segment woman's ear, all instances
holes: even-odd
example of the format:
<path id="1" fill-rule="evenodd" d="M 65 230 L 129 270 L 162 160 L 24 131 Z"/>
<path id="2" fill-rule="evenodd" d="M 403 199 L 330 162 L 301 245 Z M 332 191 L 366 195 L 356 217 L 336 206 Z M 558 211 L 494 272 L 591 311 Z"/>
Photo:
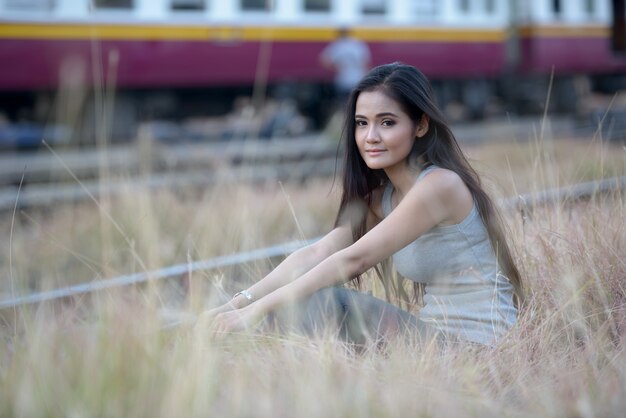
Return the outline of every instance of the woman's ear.
<path id="1" fill-rule="evenodd" d="M 428 115 L 424 114 L 423 114 L 420 119 L 419 123 L 417 124 L 415 132 L 415 136 L 419 138 L 423 137 L 428 131 L 429 129 L 429 119 Z"/>

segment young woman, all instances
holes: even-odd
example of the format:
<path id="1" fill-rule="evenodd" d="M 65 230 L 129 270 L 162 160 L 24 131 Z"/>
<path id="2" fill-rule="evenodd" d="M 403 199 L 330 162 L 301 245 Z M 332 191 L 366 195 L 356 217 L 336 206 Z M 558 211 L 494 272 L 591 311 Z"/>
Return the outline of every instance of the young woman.
<path id="1" fill-rule="evenodd" d="M 289 303 L 302 308 L 305 329 L 315 328 L 320 318 L 338 324 L 344 338 L 361 343 L 364 338 L 387 338 L 401 331 L 414 332 L 422 338 L 433 337 L 493 345 L 514 325 L 522 295 L 520 279 L 493 203 L 482 188 L 477 174 L 469 165 L 434 101 L 432 89 L 426 77 L 414 67 L 398 63 L 374 67 L 353 91 L 349 100 L 342 140 L 345 147 L 343 193 L 335 226 L 323 239 L 294 253 L 264 278 L 248 289 L 238 293 L 226 304 L 203 314 L 203 323 L 209 322 L 216 333 L 239 331 L 257 324 L 260 319 Z M 384 301 L 362 293 L 334 286 L 359 276 L 391 256 L 395 267 L 403 277 L 424 285 L 423 307 L 417 317 Z"/>

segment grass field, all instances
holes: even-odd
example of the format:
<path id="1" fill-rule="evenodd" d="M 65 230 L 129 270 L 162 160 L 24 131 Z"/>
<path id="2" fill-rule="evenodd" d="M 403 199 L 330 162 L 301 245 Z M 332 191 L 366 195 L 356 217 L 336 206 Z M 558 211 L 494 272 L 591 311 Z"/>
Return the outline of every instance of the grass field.
<path id="1" fill-rule="evenodd" d="M 371 349 L 358 354 L 333 337 L 316 341 L 295 336 L 238 335 L 216 342 L 186 326 L 162 332 L 160 314 L 164 304 L 196 313 L 243 284 L 259 279 L 276 260 L 263 260 L 234 270 L 197 272 L 179 284 L 137 287 L 80 298 L 69 303 L 0 311 L 0 416 L 151 417 L 194 416 L 260 417 L 525 416 L 589 417 L 623 416 L 626 403 L 626 194 L 618 192 L 575 203 L 548 205 L 523 214 L 514 211 L 503 213 L 510 227 L 515 254 L 524 277 L 528 302 L 515 329 L 498 348 L 481 350 L 456 346 L 445 350 L 419 349 L 408 339 L 393 340 L 384 350 Z M 130 194 L 112 200 L 1 215 L 0 292 L 4 299 L 19 294 L 187 262 L 322 234 L 332 225 L 339 194 L 330 179 L 316 179 L 303 184 L 224 185 L 202 191 L 184 190 Z M 513 143 L 487 142 L 465 149 L 496 198 L 626 174 L 626 149 L 620 144 L 604 143 L 597 138 L 584 141 L 542 139 Z M 365 283 L 376 295 L 380 290 L 374 281 Z"/>

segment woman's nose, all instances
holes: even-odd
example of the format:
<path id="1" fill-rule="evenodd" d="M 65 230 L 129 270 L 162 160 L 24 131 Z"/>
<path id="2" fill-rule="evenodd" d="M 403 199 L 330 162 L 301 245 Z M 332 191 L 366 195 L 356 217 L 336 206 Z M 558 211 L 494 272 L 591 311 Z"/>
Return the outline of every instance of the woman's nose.
<path id="1" fill-rule="evenodd" d="M 377 131 L 373 125 L 372 127 L 371 127 L 367 130 L 366 141 L 369 142 L 377 142 L 379 141 L 379 137 Z"/>

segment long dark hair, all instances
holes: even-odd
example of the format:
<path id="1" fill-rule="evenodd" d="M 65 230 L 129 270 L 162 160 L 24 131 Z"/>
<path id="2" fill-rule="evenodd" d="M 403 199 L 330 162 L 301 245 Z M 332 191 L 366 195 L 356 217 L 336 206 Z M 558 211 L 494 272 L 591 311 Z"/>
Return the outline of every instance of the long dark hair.
<path id="1" fill-rule="evenodd" d="M 375 189 L 389 181 L 384 170 L 369 169 L 361 156 L 355 142 L 355 113 L 357 100 L 361 92 L 381 91 L 398 103 L 417 125 L 425 113 L 429 119 L 429 130 L 419 141 L 415 141 L 408 160 L 410 164 L 420 164 L 424 167 L 434 165 L 451 170 L 458 174 L 471 192 L 479 214 L 486 228 L 501 271 L 510 281 L 514 288 L 516 305 L 520 306 L 523 300 L 521 278 L 504 235 L 503 224 L 493 202 L 483 189 L 478 174 L 470 165 L 460 148 L 441 111 L 435 103 L 433 90 L 427 78 L 415 67 L 399 63 L 394 63 L 379 66 L 371 70 L 360 82 L 352 92 L 346 106 L 346 115 L 341 139 L 344 148 L 343 191 L 340 206 L 336 220 L 336 225 L 350 222 L 355 242 L 366 233 L 367 211 L 371 205 L 372 193 Z"/>

